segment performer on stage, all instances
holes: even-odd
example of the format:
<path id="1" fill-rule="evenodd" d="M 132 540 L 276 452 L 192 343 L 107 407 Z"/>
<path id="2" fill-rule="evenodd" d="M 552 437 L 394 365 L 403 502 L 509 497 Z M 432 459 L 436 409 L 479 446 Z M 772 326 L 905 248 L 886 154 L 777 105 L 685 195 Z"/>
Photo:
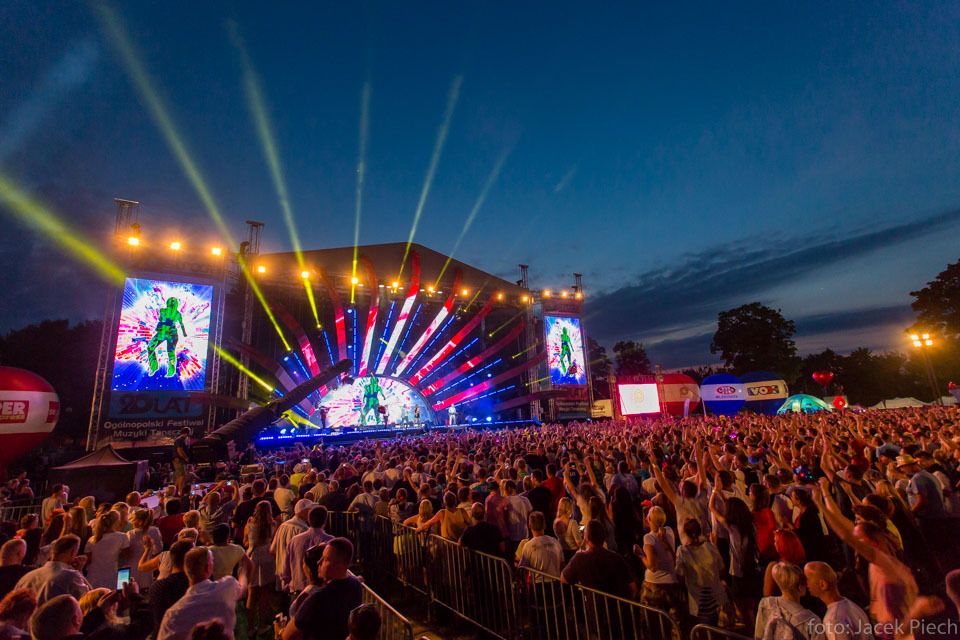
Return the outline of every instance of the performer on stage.
<path id="1" fill-rule="evenodd" d="M 322 429 L 326 430 L 327 426 L 327 418 L 329 411 L 329 407 L 321 406 L 319 410 Z"/>
<path id="2" fill-rule="evenodd" d="M 448 409 L 448 425 L 455 425 L 457 422 L 457 411 L 455 406 L 451 405 Z"/>
<path id="3" fill-rule="evenodd" d="M 420 424 L 420 409 L 419 404 L 418 404 L 414 406 L 414 425 L 419 428 Z"/>
<path id="4" fill-rule="evenodd" d="M 155 328 L 155 333 L 146 347 L 151 376 L 159 370 L 159 364 L 155 352 L 161 343 L 166 342 L 168 358 L 166 377 L 176 377 L 177 371 L 176 348 L 179 336 L 177 329 L 178 323 L 184 336 L 187 334 L 179 308 L 177 298 L 171 297 L 166 300 L 166 306 L 160 310 L 157 324 Z"/>
<path id="5" fill-rule="evenodd" d="M 403 426 L 410 426 L 411 422 L 411 414 L 409 406 L 410 405 L 404 404 L 401 411 L 400 424 Z"/>

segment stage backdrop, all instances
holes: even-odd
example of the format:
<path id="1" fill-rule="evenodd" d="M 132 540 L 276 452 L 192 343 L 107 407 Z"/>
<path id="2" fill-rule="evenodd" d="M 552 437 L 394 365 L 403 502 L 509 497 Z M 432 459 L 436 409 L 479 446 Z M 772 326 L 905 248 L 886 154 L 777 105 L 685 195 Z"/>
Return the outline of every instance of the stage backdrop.
<path id="1" fill-rule="evenodd" d="M 118 305 L 112 345 L 113 358 L 108 373 L 104 401 L 104 418 L 99 430 L 98 446 L 108 443 L 164 444 L 171 441 L 183 427 L 189 427 L 199 436 L 205 428 L 206 414 L 203 406 L 190 400 L 189 391 L 207 391 L 209 386 L 212 330 L 215 326 L 217 285 L 209 281 L 144 277 L 127 277 Z"/>

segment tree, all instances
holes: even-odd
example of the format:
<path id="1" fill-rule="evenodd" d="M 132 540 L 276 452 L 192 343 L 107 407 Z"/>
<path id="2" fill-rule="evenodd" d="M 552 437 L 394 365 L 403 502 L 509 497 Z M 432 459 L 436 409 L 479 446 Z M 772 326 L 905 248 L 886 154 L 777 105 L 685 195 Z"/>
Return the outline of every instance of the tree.
<path id="1" fill-rule="evenodd" d="M 615 355 L 615 371 L 617 376 L 629 376 L 649 374 L 653 372 L 650 361 L 643 347 L 642 343 L 638 343 L 634 341 L 618 341 L 614 346 L 613 350 Z"/>
<path id="2" fill-rule="evenodd" d="M 718 327 L 710 347 L 711 353 L 720 353 L 727 366 L 740 375 L 753 370 L 767 370 L 778 373 L 789 383 L 795 381 L 799 374 L 800 362 L 796 355 L 796 345 L 792 338 L 796 330 L 793 322 L 785 319 L 780 312 L 756 302 L 718 313 Z"/>
<path id="3" fill-rule="evenodd" d="M 591 377 L 591 382 L 595 399 L 609 399 L 609 377 L 611 366 L 611 362 L 607 354 L 605 348 L 594 339 L 588 336 L 587 341 L 587 347 L 589 366 Z"/>
<path id="4" fill-rule="evenodd" d="M 918 313 L 918 328 L 934 333 L 945 339 L 960 339 L 960 260 L 954 264 L 950 264 L 922 289 L 909 293 L 917 299 L 910 305 L 914 311 Z"/>

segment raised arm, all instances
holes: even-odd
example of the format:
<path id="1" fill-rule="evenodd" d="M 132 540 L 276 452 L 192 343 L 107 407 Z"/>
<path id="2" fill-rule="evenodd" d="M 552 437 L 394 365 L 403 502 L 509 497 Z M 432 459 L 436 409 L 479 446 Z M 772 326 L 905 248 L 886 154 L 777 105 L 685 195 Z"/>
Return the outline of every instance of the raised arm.
<path id="1" fill-rule="evenodd" d="M 671 503 L 675 503 L 677 499 L 677 495 L 671 482 L 664 476 L 659 467 L 653 454 L 651 452 L 649 459 L 652 473 L 664 494 Z"/>
<path id="2" fill-rule="evenodd" d="M 717 509 L 717 501 L 721 499 L 719 487 L 719 483 L 715 483 L 708 505 L 711 512 L 719 524 L 726 526 L 726 520 L 723 514 Z"/>

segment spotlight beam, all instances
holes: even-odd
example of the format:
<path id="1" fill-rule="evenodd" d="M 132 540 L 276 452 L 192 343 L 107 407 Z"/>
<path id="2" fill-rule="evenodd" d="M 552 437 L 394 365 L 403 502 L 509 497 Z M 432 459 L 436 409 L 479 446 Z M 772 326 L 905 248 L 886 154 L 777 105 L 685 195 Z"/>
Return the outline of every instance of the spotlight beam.
<path id="1" fill-rule="evenodd" d="M 358 139 L 358 158 L 355 209 L 354 246 L 351 280 L 351 303 L 355 302 L 355 285 L 353 280 L 357 275 L 358 251 L 360 227 L 361 221 L 363 184 L 365 173 L 365 165 L 366 151 L 369 134 L 369 115 L 371 86 L 369 82 L 364 82 L 361 98 L 361 109 Z"/>
<path id="2" fill-rule="evenodd" d="M 259 80 L 245 47 L 236 24 L 232 19 L 228 24 L 228 29 L 231 40 L 239 55 L 242 68 L 244 89 L 248 108 L 250 110 L 281 209 L 299 269 L 305 271 L 305 264 L 292 209 L 275 138 L 267 110 Z M 304 278 L 305 289 L 316 324 L 320 325 L 315 299 L 309 279 Z"/>
<path id="3" fill-rule="evenodd" d="M 221 357 L 242 372 L 259 384 L 268 391 L 272 392 L 275 388 L 265 382 L 245 366 L 228 352 L 216 345 L 214 345 Z"/>
<path id="4" fill-rule="evenodd" d="M 425 202 L 429 193 L 448 133 L 451 120 L 459 97 L 459 93 L 464 77 L 458 74 L 452 81 L 448 94 L 443 120 L 439 129 L 432 156 L 421 192 L 400 269 L 399 275 L 401 275 L 415 235 Z"/>
<path id="5" fill-rule="evenodd" d="M 237 246 L 198 167 L 192 158 L 166 106 L 156 90 L 146 69 L 136 53 L 124 27 L 115 11 L 104 3 L 99 3 L 95 9 L 112 42 L 119 53 L 124 67 L 163 137 L 187 178 L 200 198 L 208 214 L 215 224 L 222 237 L 227 240 L 230 246 Z M 241 270 L 288 351 L 289 346 L 258 285 L 241 256 L 238 260 Z"/>
<path id="6" fill-rule="evenodd" d="M 500 172 L 512 150 L 509 146 L 503 150 L 497 160 L 492 171 L 489 175 L 479 196 L 473 207 L 468 215 L 463 227 L 454 244 L 453 248 L 448 255 L 446 261 L 437 278 L 434 285 L 435 287 L 439 285 L 440 280 L 474 221 L 488 194 L 497 181 Z"/>
<path id="7" fill-rule="evenodd" d="M 124 271 L 109 258 L 97 251 L 92 243 L 83 240 L 77 231 L 72 230 L 51 211 L 42 204 L 28 195 L 4 175 L 0 174 L 0 202 L 21 221 L 50 238 L 68 254 L 91 269 L 102 279 L 113 285 L 122 285 L 125 280 Z"/>

